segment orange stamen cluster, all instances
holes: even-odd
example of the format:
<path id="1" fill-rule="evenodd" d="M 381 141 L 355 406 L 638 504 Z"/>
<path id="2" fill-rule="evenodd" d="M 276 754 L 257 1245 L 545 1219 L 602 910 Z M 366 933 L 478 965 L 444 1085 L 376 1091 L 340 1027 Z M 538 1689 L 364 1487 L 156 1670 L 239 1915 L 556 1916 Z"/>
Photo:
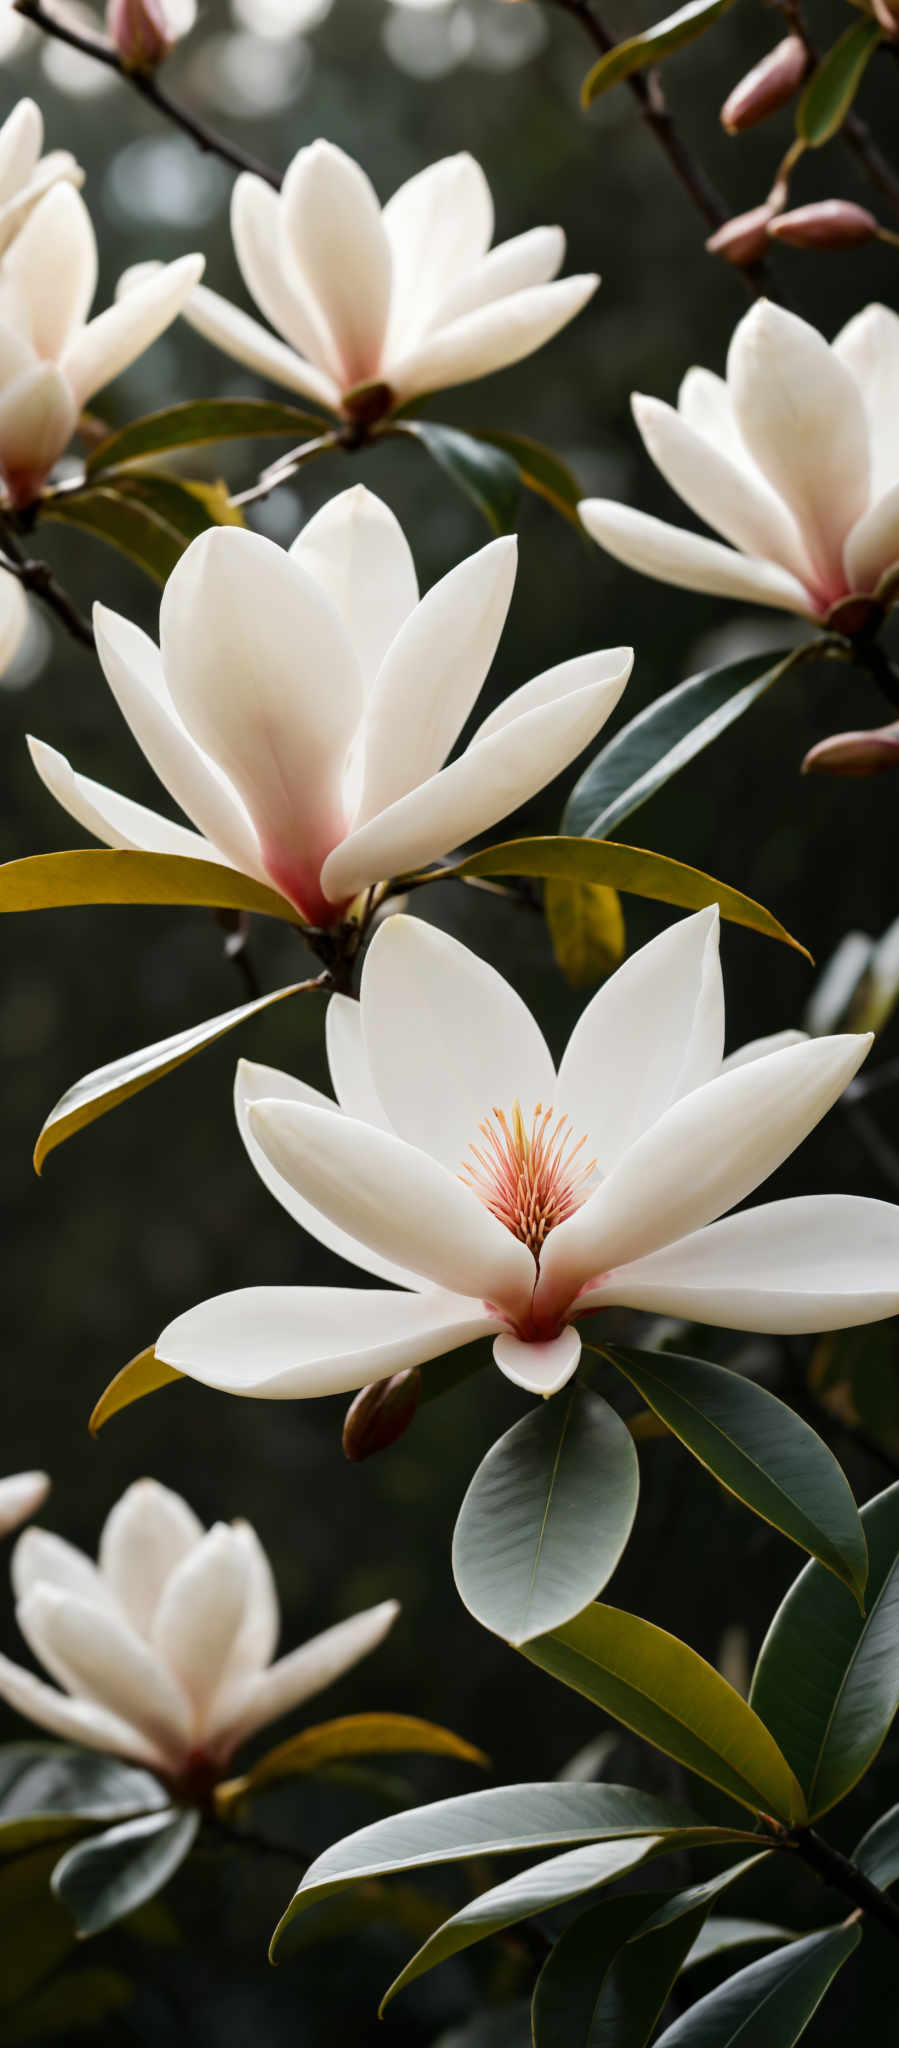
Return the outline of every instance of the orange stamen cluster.
<path id="1" fill-rule="evenodd" d="M 584 1202 L 596 1163 L 595 1159 L 584 1165 L 578 1158 L 587 1139 L 575 1140 L 568 1117 L 563 1115 L 553 1123 L 554 1109 L 537 1104 L 529 1129 L 516 1100 L 510 1121 L 498 1107 L 479 1127 L 485 1143 L 483 1149 L 472 1143 L 469 1148 L 475 1164 L 463 1163 L 459 1176 L 478 1196 L 493 1215 L 529 1248 L 537 1262 L 548 1232 L 567 1219 Z"/>

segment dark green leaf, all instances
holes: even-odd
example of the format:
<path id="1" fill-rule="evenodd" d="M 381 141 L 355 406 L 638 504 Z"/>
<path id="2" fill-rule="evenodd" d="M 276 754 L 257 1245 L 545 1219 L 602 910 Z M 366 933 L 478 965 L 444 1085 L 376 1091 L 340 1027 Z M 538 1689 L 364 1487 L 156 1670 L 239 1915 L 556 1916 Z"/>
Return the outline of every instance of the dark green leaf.
<path id="1" fill-rule="evenodd" d="M 54 1744 L 22 1742 L 0 1748 L 0 1857 L 19 1852 L 32 1841 L 57 1840 L 93 1824 L 108 1823 L 120 1817 L 156 1810 L 167 1804 L 167 1795 L 157 1779 L 146 1771 L 95 1752 Z"/>
<path id="2" fill-rule="evenodd" d="M 578 989 L 591 987 L 611 973 L 622 961 L 626 948 L 625 924 L 619 895 L 615 890 L 600 884 L 587 884 L 551 878 L 545 883 L 544 906 L 555 958 L 569 984 Z"/>
<path id="3" fill-rule="evenodd" d="M 28 1996 L 60 1963 L 75 1945 L 75 1931 L 70 1917 L 50 1891 L 51 1874 L 60 1854 L 58 1844 L 51 1844 L 11 1858 L 0 1864 L 0 1922 L 3 1932 L 3 1967 L 0 1973 L 0 2005 L 5 2029 L 8 2008 Z"/>
<path id="4" fill-rule="evenodd" d="M 532 2032 L 534 2048 L 638 2048 L 642 2048 L 667 1998 L 667 1994 L 707 1908 L 699 1907 L 637 1942 L 631 1938 L 641 1933 L 664 1894 L 643 1892 L 606 1900 L 579 1917 L 559 1938 L 538 1977 L 532 2003 Z"/>
<path id="5" fill-rule="evenodd" d="M 232 505 L 225 485 L 221 482 L 203 482 L 152 472 L 125 473 L 115 480 L 114 490 L 130 505 L 138 504 L 165 528 L 176 535 L 183 548 L 213 525 L 245 526 L 242 512 Z"/>
<path id="6" fill-rule="evenodd" d="M 866 18 L 847 29 L 817 66 L 799 101 L 796 119 L 797 134 L 809 147 L 818 147 L 827 142 L 840 128 L 853 103 L 869 60 L 883 37 L 883 29 L 876 20 Z"/>
<path id="7" fill-rule="evenodd" d="M 821 1815 L 849 1792 L 876 1756 L 899 1706 L 899 1481 L 864 1507 L 861 1514 L 870 1560 L 864 1617 L 850 1594 L 816 1561 L 807 1566 L 792 1586 L 774 1618 L 759 1657 L 752 1684 L 751 1703 L 780 1744 L 805 1791 L 811 1818 Z"/>
<path id="8" fill-rule="evenodd" d="M 597 1395 L 571 1387 L 533 1409 L 494 1445 L 476 1472 L 463 1501 L 453 1538 L 453 1568 L 457 1587 L 466 1606 L 483 1625 L 518 1645 L 576 1615 L 602 1589 L 614 1570 L 631 1533 L 639 1491 L 638 1461 L 629 1431 L 613 1409 Z"/>
<path id="9" fill-rule="evenodd" d="M 582 532 L 577 507 L 585 493 L 570 468 L 554 451 L 527 436 L 500 431 L 479 430 L 477 437 L 506 453 L 518 467 L 522 484 L 533 493 L 542 497 L 567 518 Z"/>
<path id="10" fill-rule="evenodd" d="M 749 1965 L 696 2003 L 660 2036 L 655 2048 L 794 2048 L 837 1972 L 859 1942 L 862 1930 L 856 1926 L 834 1928 L 796 1941 L 781 1952 Z"/>
<path id="11" fill-rule="evenodd" d="M 514 531 L 518 512 L 521 479 L 517 464 L 502 450 L 457 429 L 430 421 L 407 420 L 395 422 L 395 431 L 420 441 L 435 463 L 466 496 L 473 501 L 497 535 Z"/>
<path id="12" fill-rule="evenodd" d="M 64 494 L 45 501 L 41 517 L 92 534 L 125 555 L 159 582 L 165 582 L 183 553 L 183 539 L 174 527 L 159 519 L 145 506 L 136 501 L 132 502 L 111 485 Z"/>
<path id="13" fill-rule="evenodd" d="M 299 913 L 275 891 L 222 864 L 173 855 L 128 850 L 82 849 L 28 857 L 0 866 L 0 913 L 95 904 L 145 904 L 188 905 L 254 911 L 299 925 Z"/>
<path id="14" fill-rule="evenodd" d="M 52 1890 L 73 1916 L 80 1937 L 93 1935 L 124 1917 L 160 1891 L 187 1856 L 199 1829 L 199 1814 L 193 1810 L 168 1809 L 125 1822 L 88 1841 L 76 1845 L 61 1858 L 52 1874 Z"/>
<path id="15" fill-rule="evenodd" d="M 755 1382 L 716 1364 L 679 1355 L 605 1346 L 604 1354 L 626 1377 L 667 1426 L 724 1486 L 755 1512 L 818 1559 L 847 1584 L 861 1606 L 868 1570 L 867 1548 L 853 1496 L 840 1466 L 824 1443 L 795 1412 Z"/>
<path id="16" fill-rule="evenodd" d="M 881 1816 L 862 1838 L 852 1853 L 852 1860 L 879 1889 L 887 1889 L 899 1876 L 899 1803 Z"/>
<path id="17" fill-rule="evenodd" d="M 115 467 L 180 448 L 262 436 L 284 435 L 298 441 L 310 433 L 317 434 L 330 423 L 323 416 L 274 402 L 241 399 L 190 400 L 129 423 L 97 447 L 86 464 L 88 474 L 94 475 Z"/>
<path id="18" fill-rule="evenodd" d="M 582 105 L 587 109 L 594 100 L 621 80 L 682 48 L 701 35 L 728 10 L 734 0 L 688 0 L 688 4 L 644 32 L 619 43 L 600 58 L 585 78 L 581 90 Z"/>
<path id="19" fill-rule="evenodd" d="M 61 2036 L 65 2042 L 91 2032 L 95 2041 L 97 2025 L 132 2002 L 135 1986 L 119 1971 L 81 1968 L 62 1972 L 28 1998 L 27 2003 L 8 2015 L 4 2039 L 11 2044 L 42 2043 Z"/>
<path id="20" fill-rule="evenodd" d="M 706 1923 L 694 1941 L 683 1965 L 684 1969 L 691 1968 L 737 1947 L 780 1945 L 797 1939 L 796 1932 L 773 1923 L 727 1916 L 713 1916 Z"/>

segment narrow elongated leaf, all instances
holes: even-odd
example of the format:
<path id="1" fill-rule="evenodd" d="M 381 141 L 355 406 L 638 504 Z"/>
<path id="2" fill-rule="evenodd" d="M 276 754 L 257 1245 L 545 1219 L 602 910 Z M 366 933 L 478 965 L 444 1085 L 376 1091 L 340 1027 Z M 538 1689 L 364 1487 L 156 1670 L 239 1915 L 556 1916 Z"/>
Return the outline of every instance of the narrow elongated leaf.
<path id="1" fill-rule="evenodd" d="M 96 1825 L 163 1808 L 169 1797 L 157 1779 L 149 1772 L 95 1752 L 54 1744 L 23 1742 L 0 1747 L 0 1857 L 17 1854 L 33 1842 L 61 1839 Z"/>
<path id="2" fill-rule="evenodd" d="M 658 62 L 706 32 L 733 4 L 733 0 L 688 0 L 688 4 L 644 32 L 619 43 L 601 57 L 585 78 L 581 90 L 582 105 L 587 108 L 603 93 L 635 72 Z"/>
<path id="3" fill-rule="evenodd" d="M 435 463 L 476 506 L 497 535 L 514 531 L 519 507 L 521 479 L 517 463 L 502 449 L 472 435 L 436 422 L 411 419 L 395 422 L 393 431 L 419 441 Z"/>
<path id="4" fill-rule="evenodd" d="M 760 653 L 695 675 L 658 697 L 615 735 L 587 767 L 570 794 L 560 826 L 563 833 L 604 839 L 752 705 L 781 676 L 806 655 L 806 647 L 778 653 L 767 667 Z"/>
<path id="5" fill-rule="evenodd" d="M 165 582 L 180 558 L 185 543 L 176 529 L 156 516 L 147 506 L 133 502 L 110 484 L 60 496 L 44 501 L 41 518 L 89 533 L 116 549 L 159 582 Z"/>
<path id="6" fill-rule="evenodd" d="M 245 525 L 242 512 L 232 504 L 224 482 L 203 482 L 150 471 L 122 472 L 113 485 L 117 495 L 129 504 L 142 506 L 151 516 L 176 535 L 184 547 L 213 525 Z"/>
<path id="7" fill-rule="evenodd" d="M 881 1816 L 862 1838 L 852 1853 L 852 1859 L 878 1888 L 887 1889 L 899 1876 L 899 1803 Z"/>
<path id="8" fill-rule="evenodd" d="M 781 1945 L 798 1939 L 795 1931 L 773 1923 L 722 1915 L 710 1917 L 697 1936 L 684 1960 L 683 1969 L 689 1969 L 732 1949 L 754 1945 L 762 1946 Z"/>
<path id="9" fill-rule="evenodd" d="M 184 1377 L 182 1373 L 157 1358 L 154 1347 L 150 1346 L 127 1363 L 109 1384 L 95 1406 L 90 1418 L 89 1427 L 92 1435 L 96 1436 L 101 1428 L 112 1416 L 146 1395 Z"/>
<path id="10" fill-rule="evenodd" d="M 790 1823 L 806 1818 L 801 1788 L 772 1734 L 736 1691 L 691 1648 L 653 1624 L 616 1608 L 595 1604 L 561 1628 L 523 1647 L 523 1655 L 743 1804 Z"/>
<path id="11" fill-rule="evenodd" d="M 847 29 L 817 66 L 799 101 L 796 119 L 797 134 L 809 147 L 818 147 L 827 142 L 840 128 L 853 103 L 869 60 L 883 37 L 882 26 L 875 20 L 866 18 Z"/>
<path id="12" fill-rule="evenodd" d="M 468 1489 L 455 1527 L 452 1558 L 457 1588 L 468 1610 L 484 1625 L 518 1646 L 575 1615 L 606 1585 L 625 1547 L 636 1515 L 640 1472 L 631 1434 L 614 1410 L 600 1397 L 575 1387 L 533 1409 L 487 1452 Z"/>
<path id="13" fill-rule="evenodd" d="M 849 1593 L 816 1561 L 806 1567 L 784 1598 L 763 1643 L 752 1682 L 751 1704 L 783 1749 L 806 1793 L 810 1817 L 814 1819 L 838 1802 L 860 1778 L 878 1752 L 899 1706 L 899 1481 L 866 1505 L 861 1514 L 870 1560 L 864 1616 Z"/>
<path id="14" fill-rule="evenodd" d="M 4 2037 L 11 2048 L 34 2042 L 45 2048 L 48 2041 L 58 2040 L 66 2044 L 76 2040 L 97 2038 L 97 2025 L 132 2002 L 136 1985 L 120 1971 L 79 1968 L 59 1973 L 8 2016 L 8 2031 Z"/>
<path id="15" fill-rule="evenodd" d="M 275 892 L 226 865 L 173 855 L 121 850 L 79 849 L 74 851 L 39 855 L 10 862 L 0 867 L 0 913 L 95 904 L 145 904 L 188 905 L 247 910 L 299 925 L 299 912 Z"/>
<path id="16" fill-rule="evenodd" d="M 542 1968 L 534 1988 L 531 2011 L 533 2048 L 592 2048 L 604 1982 L 616 1957 L 645 1924 L 666 1894 L 646 1891 L 606 1899 L 583 1913 L 560 1935 Z"/>
<path id="17" fill-rule="evenodd" d="M 865 1538 L 848 1481 L 829 1449 L 796 1413 L 755 1382 L 706 1360 L 616 1347 L 603 1347 L 605 1354 L 669 1428 L 717 1479 L 756 1513 L 817 1558 L 846 1583 L 861 1606 L 869 1564 Z"/>
<path id="18" fill-rule="evenodd" d="M 298 992 L 301 984 L 294 984 L 261 997 L 113 1061 L 82 1078 L 61 1097 L 41 1129 L 34 1152 L 34 1166 L 39 1175 L 47 1155 L 69 1137 L 183 1063 L 255 1013 Z"/>
<path id="19" fill-rule="evenodd" d="M 223 1810 L 269 1783 L 279 1779 L 315 1772 L 320 1767 L 348 1757 L 377 1754 L 422 1753 L 454 1757 L 459 1760 L 484 1766 L 490 1761 L 483 1752 L 450 1730 L 417 1717 L 385 1713 L 362 1713 L 337 1719 L 305 1729 L 261 1757 L 246 1775 L 217 1786 L 216 1805 Z"/>
<path id="20" fill-rule="evenodd" d="M 330 424 L 325 416 L 277 403 L 250 399 L 189 400 L 129 423 L 94 450 L 86 465 L 88 474 L 94 476 L 120 466 L 182 448 L 264 436 L 288 436 L 299 442 L 307 433 L 318 434 Z"/>
<path id="21" fill-rule="evenodd" d="M 771 1852 L 763 1849 L 757 1854 L 743 1859 L 711 1878 L 675 1893 L 665 1899 L 646 1921 L 645 1929 L 647 1933 L 656 1931 L 701 1907 L 709 1911 L 725 1891 L 747 1873 L 761 1864 Z"/>
<path id="22" fill-rule="evenodd" d="M 567 464 L 552 450 L 530 437 L 501 431 L 478 430 L 477 437 L 504 452 L 517 464 L 522 484 L 533 493 L 542 497 L 567 518 L 582 532 L 577 508 L 584 495 L 581 485 Z"/>
<path id="23" fill-rule="evenodd" d="M 590 988 L 613 971 L 623 958 L 626 948 L 626 935 L 621 901 L 616 890 L 600 884 L 586 884 L 550 878 L 545 885 L 544 906 L 555 958 L 568 982 L 577 989 Z"/>
<path id="24" fill-rule="evenodd" d="M 136 1909 L 161 1890 L 187 1856 L 199 1829 L 199 1814 L 194 1810 L 169 1809 L 123 1823 L 88 1841 L 80 1843 L 64 1854 L 52 1874 L 52 1890 L 71 1912 L 80 1936 L 94 1935 Z"/>
<path id="25" fill-rule="evenodd" d="M 660 2036 L 655 2048 L 794 2048 L 839 1969 L 858 1944 L 862 1930 L 856 1925 L 828 1930 L 794 1942 L 782 1952 L 752 1963 L 700 2000 Z"/>
<path id="26" fill-rule="evenodd" d="M 520 875 L 605 884 L 619 890 L 691 910 L 717 903 L 724 918 L 778 940 L 811 958 L 810 954 L 768 911 L 740 892 L 695 869 L 660 854 L 612 842 L 560 836 L 514 840 L 482 849 L 447 869 L 435 870 L 434 879 L 448 876 L 499 876 Z"/>
<path id="27" fill-rule="evenodd" d="M 75 1931 L 70 1917 L 50 1890 L 50 1877 L 59 1855 L 58 1844 L 40 1846 L 0 1863 L 0 1922 L 3 1928 L 3 1968 L 0 1972 L 0 2009 L 3 2013 L 3 2035 L 6 2039 L 7 2009 L 25 1997 L 53 1971 L 74 1946 Z"/>

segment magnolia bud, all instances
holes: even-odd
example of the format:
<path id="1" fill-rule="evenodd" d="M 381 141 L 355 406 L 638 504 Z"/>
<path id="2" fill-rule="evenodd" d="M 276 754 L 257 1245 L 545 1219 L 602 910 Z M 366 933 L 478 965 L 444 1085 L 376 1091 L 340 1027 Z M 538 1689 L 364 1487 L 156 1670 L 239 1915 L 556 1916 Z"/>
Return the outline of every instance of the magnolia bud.
<path id="1" fill-rule="evenodd" d="M 720 119 L 727 132 L 736 133 L 754 126 L 788 103 L 804 80 L 809 64 L 808 52 L 801 38 L 790 34 L 752 68 L 731 92 L 721 109 Z"/>
<path id="2" fill-rule="evenodd" d="M 359 1462 L 388 1447 L 402 1436 L 413 1421 L 419 1402 L 421 1387 L 421 1373 L 417 1366 L 363 1388 L 356 1396 L 346 1414 L 342 1436 L 343 1449 L 350 1462 Z"/>
<path id="3" fill-rule="evenodd" d="M 178 35 L 167 19 L 165 0 L 108 0 L 106 15 L 106 28 L 125 69 L 131 71 L 151 71 L 167 57 Z"/>
<path id="4" fill-rule="evenodd" d="M 872 10 L 876 18 L 887 36 L 894 39 L 899 35 L 899 7 L 894 0 L 876 0 L 871 0 Z"/>
<path id="5" fill-rule="evenodd" d="M 806 755 L 801 765 L 801 773 L 821 773 L 857 777 L 864 777 L 899 768 L 899 721 L 884 727 L 833 735 L 814 746 Z"/>
<path id="6" fill-rule="evenodd" d="M 768 232 L 771 238 L 798 248 L 834 250 L 853 248 L 876 238 L 878 231 L 878 222 L 868 210 L 848 200 L 835 199 L 815 202 L 777 216 L 770 224 Z"/>
<path id="7" fill-rule="evenodd" d="M 768 201 L 763 204 L 729 220 L 707 240 L 705 246 L 708 252 L 721 257 L 736 267 L 746 267 L 761 258 L 766 251 L 769 226 L 776 216 L 777 207 Z"/>

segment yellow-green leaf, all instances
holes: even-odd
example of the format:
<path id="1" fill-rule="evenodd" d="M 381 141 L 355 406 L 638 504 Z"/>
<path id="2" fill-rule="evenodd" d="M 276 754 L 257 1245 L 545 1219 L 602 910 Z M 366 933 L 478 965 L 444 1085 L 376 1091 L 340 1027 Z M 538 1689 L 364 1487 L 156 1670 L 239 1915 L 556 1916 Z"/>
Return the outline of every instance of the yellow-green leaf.
<path id="1" fill-rule="evenodd" d="M 866 18 L 847 29 L 817 66 L 799 101 L 796 118 L 797 135 L 810 147 L 816 148 L 827 142 L 840 128 L 853 103 L 869 60 L 883 37 L 883 29 L 878 21 Z"/>
<path id="2" fill-rule="evenodd" d="M 0 913 L 95 904 L 190 905 L 255 912 L 300 925 L 300 912 L 274 891 L 226 865 L 172 855 L 128 850 L 81 849 L 29 857 L 0 866 Z"/>
<path id="3" fill-rule="evenodd" d="M 576 989 L 591 987 L 604 978 L 622 961 L 626 946 L 626 933 L 620 897 L 615 889 L 603 884 L 574 882 L 550 877 L 545 886 L 544 905 L 555 958 L 567 981 Z"/>
<path id="4" fill-rule="evenodd" d="M 485 1767 L 490 1761 L 483 1752 L 448 1729 L 415 1716 L 372 1712 L 342 1717 L 305 1729 L 262 1756 L 247 1774 L 219 1785 L 216 1792 L 216 1805 L 225 1811 L 247 1795 L 278 1779 L 309 1773 L 335 1761 L 363 1755 L 422 1753 L 449 1756 Z"/>
<path id="5" fill-rule="evenodd" d="M 299 440 L 309 433 L 317 433 L 329 424 L 324 416 L 277 403 L 253 399 L 190 400 L 131 422 L 105 440 L 92 454 L 86 466 L 90 475 L 173 450 L 235 439 L 277 435 Z"/>
<path id="6" fill-rule="evenodd" d="M 603 93 L 623 79 L 673 53 L 701 35 L 728 10 L 734 0 L 688 0 L 688 4 L 642 33 L 616 44 L 601 57 L 585 78 L 581 90 L 582 105 L 587 108 Z"/>
<path id="7" fill-rule="evenodd" d="M 103 1425 L 116 1413 L 147 1395 L 185 1376 L 158 1358 L 152 1346 L 139 1353 L 115 1375 L 96 1404 L 90 1418 L 89 1427 L 92 1435 L 96 1436 Z"/>

